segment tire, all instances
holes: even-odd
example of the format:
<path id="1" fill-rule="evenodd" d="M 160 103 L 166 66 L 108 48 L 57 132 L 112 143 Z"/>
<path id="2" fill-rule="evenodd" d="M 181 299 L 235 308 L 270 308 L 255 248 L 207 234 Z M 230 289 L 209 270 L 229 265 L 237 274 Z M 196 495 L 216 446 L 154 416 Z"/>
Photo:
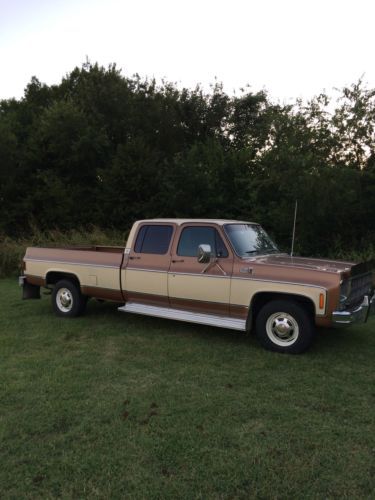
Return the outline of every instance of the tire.
<path id="1" fill-rule="evenodd" d="M 312 314 L 300 303 L 290 300 L 275 300 L 264 305 L 257 315 L 255 324 L 256 330 L 256 335 L 260 343 L 265 349 L 281 353 L 299 354 L 308 349 L 312 342 L 314 337 L 315 331 Z"/>
<path id="2" fill-rule="evenodd" d="M 70 280 L 61 280 L 56 284 L 52 293 L 52 305 L 56 315 L 62 317 L 76 317 L 83 313 L 86 306 L 87 298 L 82 295 L 78 286 Z"/>

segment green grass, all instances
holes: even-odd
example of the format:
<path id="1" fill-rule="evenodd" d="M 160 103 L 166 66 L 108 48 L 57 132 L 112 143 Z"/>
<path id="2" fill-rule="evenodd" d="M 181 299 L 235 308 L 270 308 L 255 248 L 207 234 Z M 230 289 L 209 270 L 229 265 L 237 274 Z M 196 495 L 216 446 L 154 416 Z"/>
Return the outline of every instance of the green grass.
<path id="1" fill-rule="evenodd" d="M 49 296 L 37 301 L 22 301 L 17 284 L 12 280 L 0 280 L 0 353 L 0 498 L 24 498 L 215 498 L 373 498 L 375 487 L 375 371 L 375 321 L 350 329 L 320 331 L 312 350 L 302 356 L 286 356 L 263 351 L 253 337 L 212 328 L 118 313 L 114 305 L 90 301 L 86 316 L 78 319 L 59 319 L 52 314 Z"/>

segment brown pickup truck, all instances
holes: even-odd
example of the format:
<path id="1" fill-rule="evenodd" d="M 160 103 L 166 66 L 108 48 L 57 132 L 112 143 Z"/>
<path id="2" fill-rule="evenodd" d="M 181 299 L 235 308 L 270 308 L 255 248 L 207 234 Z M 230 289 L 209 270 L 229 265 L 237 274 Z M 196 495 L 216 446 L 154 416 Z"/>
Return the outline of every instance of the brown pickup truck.
<path id="1" fill-rule="evenodd" d="M 134 224 L 125 247 L 37 248 L 27 248 L 23 263 L 23 274 L 20 278 L 24 298 L 39 298 L 41 286 L 51 289 L 53 309 L 60 316 L 73 317 L 83 313 L 88 298 L 104 299 L 121 303 L 120 311 L 173 319 L 243 331 L 254 329 L 259 340 L 265 348 L 279 352 L 300 353 L 307 349 L 313 339 L 315 326 L 340 326 L 364 322 L 375 312 L 374 277 L 374 263 L 358 264 L 351 262 L 292 257 L 280 251 L 259 224 L 241 221 L 214 220 L 153 219 L 139 221 Z"/>

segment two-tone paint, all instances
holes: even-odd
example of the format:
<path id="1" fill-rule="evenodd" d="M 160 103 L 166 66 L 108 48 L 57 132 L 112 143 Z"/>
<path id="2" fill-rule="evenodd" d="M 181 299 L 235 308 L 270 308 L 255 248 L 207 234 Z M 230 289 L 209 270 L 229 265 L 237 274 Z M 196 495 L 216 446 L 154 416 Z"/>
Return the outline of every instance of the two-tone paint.
<path id="1" fill-rule="evenodd" d="M 82 294 L 100 299 L 185 311 L 191 313 L 242 320 L 248 329 L 251 325 L 252 314 L 266 301 L 279 296 L 293 297 L 305 302 L 314 315 L 316 324 L 320 326 L 331 326 L 332 315 L 338 305 L 341 279 L 349 274 L 354 262 L 349 262 L 293 257 L 283 254 L 258 256 L 245 259 L 237 256 L 224 229 L 224 225 L 239 222 L 223 220 L 153 219 L 140 221 L 134 224 L 124 247 L 38 248 L 32 247 L 27 249 L 24 259 L 24 274 L 28 283 L 39 286 L 50 286 L 65 277 L 70 277 L 79 283 Z M 227 249 L 228 257 L 218 258 L 209 265 L 199 263 L 195 257 L 182 257 L 176 254 L 181 231 L 188 226 L 209 226 L 217 229 Z M 137 253 L 134 248 L 139 229 L 145 225 L 170 225 L 173 229 L 170 245 L 165 255 Z"/>

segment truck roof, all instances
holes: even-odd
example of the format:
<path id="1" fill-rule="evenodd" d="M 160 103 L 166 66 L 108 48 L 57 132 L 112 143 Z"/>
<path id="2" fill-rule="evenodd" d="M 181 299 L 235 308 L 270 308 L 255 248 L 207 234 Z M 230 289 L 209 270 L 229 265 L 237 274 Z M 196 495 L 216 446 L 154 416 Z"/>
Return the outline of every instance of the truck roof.
<path id="1" fill-rule="evenodd" d="M 218 219 L 197 219 L 163 218 L 156 218 L 154 219 L 146 219 L 137 221 L 137 223 L 150 223 L 154 222 L 159 223 L 159 222 L 170 223 L 174 223 L 180 225 L 187 223 L 214 223 L 218 225 L 231 224 L 235 223 L 246 224 L 259 224 L 254 222 L 236 220 Z"/>

